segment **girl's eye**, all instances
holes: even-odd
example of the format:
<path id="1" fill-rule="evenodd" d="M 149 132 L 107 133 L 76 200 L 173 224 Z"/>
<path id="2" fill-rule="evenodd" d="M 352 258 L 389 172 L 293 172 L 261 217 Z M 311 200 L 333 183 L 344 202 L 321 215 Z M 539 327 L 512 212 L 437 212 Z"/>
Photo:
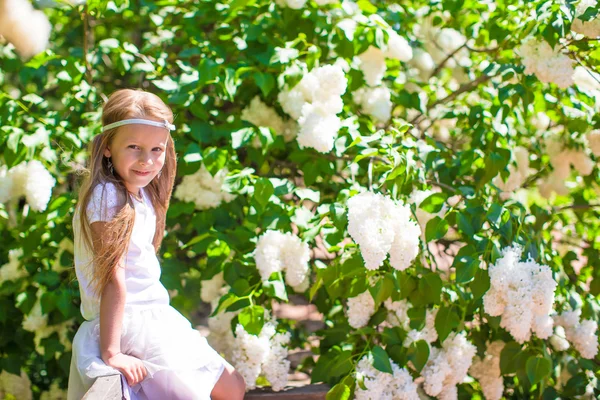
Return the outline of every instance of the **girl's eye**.
<path id="1" fill-rule="evenodd" d="M 128 147 L 133 149 L 137 149 L 136 150 L 140 148 L 136 145 L 129 145 Z"/>
<path id="2" fill-rule="evenodd" d="M 162 152 L 162 148 L 157 147 L 153 149 L 153 151 L 157 151 Z"/>

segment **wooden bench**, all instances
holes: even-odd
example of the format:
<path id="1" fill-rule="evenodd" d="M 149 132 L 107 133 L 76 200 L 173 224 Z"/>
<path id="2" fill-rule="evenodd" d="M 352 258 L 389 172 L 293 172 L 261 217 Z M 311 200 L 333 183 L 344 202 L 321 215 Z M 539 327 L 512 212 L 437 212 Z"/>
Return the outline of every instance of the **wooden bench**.
<path id="1" fill-rule="evenodd" d="M 320 384 L 311 384 L 306 386 L 290 388 L 279 392 L 274 392 L 269 389 L 256 389 L 248 392 L 245 396 L 244 400 L 273 400 L 277 399 L 288 400 L 324 400 L 329 389 L 328 385 Z M 123 391 L 120 374 L 97 378 L 82 400 L 121 400 Z"/>

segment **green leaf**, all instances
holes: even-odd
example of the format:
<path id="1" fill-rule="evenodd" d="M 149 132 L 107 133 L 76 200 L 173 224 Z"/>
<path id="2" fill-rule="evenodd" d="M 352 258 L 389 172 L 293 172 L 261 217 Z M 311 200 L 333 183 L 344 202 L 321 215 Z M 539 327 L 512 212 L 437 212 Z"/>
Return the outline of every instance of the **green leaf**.
<path id="1" fill-rule="evenodd" d="M 543 357 L 538 355 L 539 356 L 533 356 L 528 359 L 526 365 L 527 376 L 532 386 L 544 380 L 550 375 L 552 366 L 551 362 Z"/>
<path id="2" fill-rule="evenodd" d="M 377 370 L 391 374 L 393 373 L 389 357 L 385 350 L 381 346 L 376 346 L 372 349 L 373 361 L 373 365 Z"/>
<path id="3" fill-rule="evenodd" d="M 456 283 L 466 283 L 471 282 L 474 278 L 476 274 L 479 269 L 479 264 L 480 264 L 479 260 L 470 259 L 468 258 L 465 262 L 461 262 L 457 263 L 456 268 Z"/>
<path id="4" fill-rule="evenodd" d="M 439 340 L 441 343 L 448 337 L 449 333 L 458 328 L 461 319 L 457 312 L 457 307 L 453 305 L 451 307 L 445 306 L 440 307 L 435 319 L 435 328 L 438 334 Z"/>
<path id="5" fill-rule="evenodd" d="M 374 300 L 376 308 L 384 301 L 389 298 L 394 288 L 394 282 L 389 274 L 380 279 L 379 279 L 373 287 L 369 287 L 369 290 Z"/>
<path id="6" fill-rule="evenodd" d="M 263 307 L 255 305 L 244 309 L 239 313 L 238 318 L 239 323 L 242 325 L 247 332 L 253 335 L 259 335 L 261 331 L 264 324 L 264 315 L 265 311 Z"/>
<path id="7" fill-rule="evenodd" d="M 274 188 L 272 184 L 269 179 L 264 178 L 260 178 L 256 183 L 254 187 L 254 193 L 253 197 L 256 202 L 260 205 L 263 210 L 267 205 L 271 196 L 274 192 Z"/>
<path id="8" fill-rule="evenodd" d="M 428 242 L 442 238 L 448 231 L 449 225 L 447 221 L 443 219 L 438 216 L 436 216 L 428 222 L 426 226 L 425 233 L 426 241 Z"/>
<path id="9" fill-rule="evenodd" d="M 440 300 L 441 290 L 442 292 L 443 283 L 439 275 L 435 273 L 431 273 L 422 277 L 418 284 L 419 288 L 419 294 L 425 304 L 438 304 Z"/>
<path id="10" fill-rule="evenodd" d="M 413 364 L 416 370 L 420 373 L 427 362 L 430 352 L 429 346 L 427 342 L 423 340 L 421 340 L 412 343 L 409 347 L 407 354 L 409 359 Z"/>
<path id="11" fill-rule="evenodd" d="M 434 193 L 425 199 L 420 203 L 419 208 L 427 212 L 434 214 L 439 212 L 442 208 L 447 199 L 447 195 L 443 193 Z"/>
<path id="12" fill-rule="evenodd" d="M 254 80 L 261 90 L 264 97 L 268 96 L 275 86 L 275 80 L 272 74 L 268 73 L 259 72 L 255 72 L 253 75 Z"/>
<path id="13" fill-rule="evenodd" d="M 516 342 L 513 341 L 506 344 L 503 349 L 500 356 L 500 368 L 503 375 L 514 373 L 516 372 L 518 367 L 516 361 L 518 358 L 521 351 L 522 346 Z"/>
<path id="14" fill-rule="evenodd" d="M 487 291 L 490 287 L 490 280 L 489 275 L 487 270 L 477 269 L 475 273 L 475 279 L 471 282 L 470 287 L 473 295 L 475 299 L 481 298 Z"/>
<path id="15" fill-rule="evenodd" d="M 280 280 L 271 280 L 263 282 L 263 286 L 265 293 L 271 297 L 278 298 L 282 300 L 287 302 L 288 298 L 284 282 Z"/>
<path id="16" fill-rule="evenodd" d="M 351 382 L 349 382 L 345 379 L 337 384 L 327 392 L 326 396 L 326 400 L 347 400 L 351 399 L 352 391 L 354 384 L 354 379 L 350 378 Z"/>
<path id="17" fill-rule="evenodd" d="M 422 330 L 426 323 L 426 307 L 412 307 L 407 311 L 407 315 L 410 320 L 409 325 L 411 329 Z"/>

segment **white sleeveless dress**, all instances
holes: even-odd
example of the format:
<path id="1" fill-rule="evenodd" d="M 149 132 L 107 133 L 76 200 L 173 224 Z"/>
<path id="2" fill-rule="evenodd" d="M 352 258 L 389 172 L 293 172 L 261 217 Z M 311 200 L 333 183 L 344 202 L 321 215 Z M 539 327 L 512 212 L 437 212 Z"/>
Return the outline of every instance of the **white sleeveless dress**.
<path id="1" fill-rule="evenodd" d="M 152 244 L 156 223 L 156 216 L 149 197 L 142 188 L 142 202 L 135 200 L 135 223 L 126 256 L 125 277 L 127 292 L 121 337 L 121 352 L 139 358 L 148 370 L 148 376 L 139 384 L 129 388 L 123 375 L 124 398 L 132 400 L 173 399 L 210 399 L 210 393 L 228 363 L 209 346 L 205 338 L 191 326 L 190 322 L 170 305 L 168 292 L 160 282 L 160 266 Z M 88 285 L 91 275 L 92 254 L 82 242 L 77 212 L 73 218 L 75 268 L 80 287 L 81 301 L 81 312 L 85 320 L 76 333 L 73 343 L 68 390 L 68 400 L 80 400 L 97 377 L 118 374 L 118 371 L 106 365 L 101 358 L 99 340 L 99 317 L 100 299 L 94 296 Z M 116 187 L 110 183 L 95 186 L 87 211 L 90 222 L 109 221 L 126 201 L 118 198 Z"/>

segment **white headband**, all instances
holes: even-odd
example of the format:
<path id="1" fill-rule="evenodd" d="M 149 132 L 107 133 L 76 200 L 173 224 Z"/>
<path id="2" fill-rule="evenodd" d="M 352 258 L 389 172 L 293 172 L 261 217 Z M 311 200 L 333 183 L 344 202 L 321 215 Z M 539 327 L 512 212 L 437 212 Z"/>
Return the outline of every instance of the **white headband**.
<path id="1" fill-rule="evenodd" d="M 106 132 L 107 130 L 130 124 L 140 124 L 166 128 L 171 131 L 176 129 L 174 125 L 165 120 L 162 122 L 157 122 L 152 120 L 140 119 L 128 119 L 116 122 L 107 125 L 103 127 L 103 132 Z"/>

